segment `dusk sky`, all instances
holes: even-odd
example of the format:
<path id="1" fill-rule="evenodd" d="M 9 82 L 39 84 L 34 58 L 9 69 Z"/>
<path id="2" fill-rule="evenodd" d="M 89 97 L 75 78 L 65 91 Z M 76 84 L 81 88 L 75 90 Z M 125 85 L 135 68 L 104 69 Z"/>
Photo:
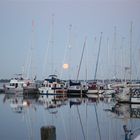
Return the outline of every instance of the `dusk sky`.
<path id="1" fill-rule="evenodd" d="M 118 79 L 129 75 L 129 71 L 124 71 L 125 67 L 129 67 L 130 63 L 130 26 L 132 21 L 132 72 L 133 78 L 140 78 L 140 12 L 140 0 L 0 0 L 0 79 L 5 78 L 12 78 L 17 74 L 23 72 L 27 74 L 29 72 L 29 76 L 36 75 L 38 79 L 43 79 L 52 74 L 56 74 L 63 79 L 76 79 L 78 68 L 85 39 L 87 37 L 85 49 L 79 79 L 93 79 L 94 77 L 97 54 L 101 32 L 103 33 L 102 35 L 101 48 L 99 60 L 99 66 L 97 70 L 97 78 L 114 78 L 114 68 L 116 68 L 116 75 Z M 62 63 L 67 63 L 70 65 L 69 69 L 62 69 Z M 32 55 L 31 64 L 30 68 L 29 66 L 31 53 Z M 34 24 L 34 29 L 31 25 Z M 35 32 L 32 32 L 33 28 Z M 27 70 L 30 69 L 30 72 Z"/>

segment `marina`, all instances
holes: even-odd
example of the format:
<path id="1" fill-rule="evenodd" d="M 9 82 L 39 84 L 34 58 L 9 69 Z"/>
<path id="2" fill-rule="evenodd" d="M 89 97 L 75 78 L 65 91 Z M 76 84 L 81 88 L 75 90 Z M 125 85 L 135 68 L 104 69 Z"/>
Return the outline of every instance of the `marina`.
<path id="1" fill-rule="evenodd" d="M 140 57 L 140 20 L 139 16 L 140 10 L 140 0 L 19 0 L 1 0 L 0 3 L 0 68 L 0 140 L 140 140 L 140 67 L 139 63 Z"/>

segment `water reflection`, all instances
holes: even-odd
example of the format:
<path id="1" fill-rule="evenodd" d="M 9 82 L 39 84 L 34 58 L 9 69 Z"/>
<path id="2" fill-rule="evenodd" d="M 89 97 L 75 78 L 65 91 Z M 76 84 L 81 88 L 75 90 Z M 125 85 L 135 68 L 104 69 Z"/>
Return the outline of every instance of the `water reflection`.
<path id="1" fill-rule="evenodd" d="M 2 138 L 7 140 L 11 137 L 15 140 L 48 140 L 48 137 L 52 135 L 53 139 L 60 140 L 64 139 L 65 140 L 93 140 L 91 139 L 100 140 L 132 140 L 138 136 L 139 132 L 135 133 L 131 135 L 131 139 L 129 139 L 130 135 L 128 132 L 133 132 L 140 124 L 139 120 L 140 116 L 140 108 L 138 105 L 122 104 L 115 104 L 115 100 L 111 98 L 106 98 L 102 99 L 96 98 L 83 98 L 79 97 L 69 98 L 63 96 L 45 95 L 36 95 L 36 96 L 8 94 L 4 95 L 0 94 L 0 98 L 3 104 L 1 104 L 4 113 L 2 113 L 1 121 L 9 134 L 9 136 L 5 134 Z M 16 130 L 21 131 L 18 133 L 14 132 L 10 133 L 9 129 L 7 128 L 11 126 L 15 126 Z M 48 130 L 49 128 L 53 128 L 52 130 Z M 50 135 L 47 135 L 47 132 L 49 132 Z M 133 127 L 130 126 L 134 123 Z M 19 124 L 16 127 L 15 124 Z M 2 128 L 0 126 L 0 131 Z"/>
<path id="2" fill-rule="evenodd" d="M 65 105 L 67 103 L 65 101 L 68 99 L 62 96 L 47 95 L 40 95 L 38 99 L 38 102 L 46 109 L 54 108 L 59 107 L 62 105 Z"/>
<path id="3" fill-rule="evenodd" d="M 29 96 L 25 95 L 27 96 L 12 94 L 5 94 L 4 98 L 3 99 L 3 103 L 4 103 L 8 102 L 13 112 L 17 113 L 21 113 L 25 111 L 25 108 L 30 107 L 32 104 L 32 106 L 34 109 L 35 111 L 36 109 L 35 104 L 36 104 L 38 96 L 31 96 L 31 95 Z"/>
<path id="4" fill-rule="evenodd" d="M 123 125 L 123 128 L 125 136 L 125 140 L 139 140 L 140 138 L 140 128 L 139 126 L 135 126 L 135 128 L 133 124 L 132 125 L 132 120 L 139 119 L 140 119 L 140 104 L 124 104 L 118 103 L 114 105 L 111 109 L 107 109 L 106 111 L 109 111 L 115 114 L 117 118 L 125 120 L 126 124 Z M 131 128 L 129 125 L 128 122 L 129 120 L 131 124 Z M 133 125 L 133 128 L 132 126 Z"/>
<path id="5" fill-rule="evenodd" d="M 118 104 L 114 104 L 116 105 L 114 106 L 110 109 L 107 110 L 117 115 L 118 118 L 127 119 L 133 118 L 137 118 L 140 119 L 140 104 L 126 104 L 116 103 Z"/>

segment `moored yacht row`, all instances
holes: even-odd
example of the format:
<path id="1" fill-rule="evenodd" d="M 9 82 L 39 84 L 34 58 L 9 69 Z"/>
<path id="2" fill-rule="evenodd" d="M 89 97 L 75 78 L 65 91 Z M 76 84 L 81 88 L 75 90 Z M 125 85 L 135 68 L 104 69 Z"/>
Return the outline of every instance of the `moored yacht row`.
<path id="1" fill-rule="evenodd" d="M 115 96 L 117 102 L 134 103 L 140 103 L 140 84 L 138 83 L 131 83 L 125 82 L 106 84 L 100 83 L 88 81 L 89 82 L 83 81 L 75 81 L 73 80 L 65 81 L 58 79 L 57 75 L 50 75 L 48 78 L 44 79 L 44 81 L 40 84 L 35 81 L 36 80 L 23 79 L 22 77 L 18 78 L 11 79 L 9 83 L 10 84 L 4 84 L 3 87 L 5 93 L 16 93 L 14 94 L 23 93 L 31 93 L 35 94 L 36 93 L 48 95 L 62 94 L 70 96 L 73 95 L 85 95 L 90 98 L 95 97 L 108 97 Z"/>

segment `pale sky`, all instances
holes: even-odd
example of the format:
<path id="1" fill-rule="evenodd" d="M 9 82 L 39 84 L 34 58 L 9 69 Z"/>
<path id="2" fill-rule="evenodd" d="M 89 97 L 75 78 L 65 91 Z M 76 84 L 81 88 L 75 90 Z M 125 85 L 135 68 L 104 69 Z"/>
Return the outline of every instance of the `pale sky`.
<path id="1" fill-rule="evenodd" d="M 0 0 L 0 78 L 10 78 L 14 77 L 14 74 L 22 73 L 24 67 L 27 72 L 27 66 L 30 62 L 27 58 L 29 57 L 31 48 L 32 46 L 32 65 L 30 68 L 31 72 L 29 75 L 36 73 L 37 79 L 42 79 L 51 74 L 56 74 L 63 79 L 70 79 L 68 78 L 76 79 L 77 71 L 85 38 L 87 36 L 86 47 L 79 77 L 79 79 L 93 79 L 95 71 L 95 67 L 97 56 L 97 52 L 99 45 L 99 40 L 101 32 L 103 32 L 99 62 L 99 66 L 97 72 L 97 78 L 114 78 L 114 68 L 116 68 L 116 74 L 118 78 L 124 77 L 124 68 L 129 66 L 130 54 L 130 23 L 133 22 L 132 39 L 132 70 L 133 78 L 140 78 L 140 67 L 139 63 L 140 57 L 140 0 Z M 62 70 L 62 63 L 70 63 L 70 68 L 66 70 Z M 54 13 L 53 39 L 51 39 L 52 30 L 52 16 Z M 116 65 L 114 60 L 114 41 L 116 48 Z M 32 19 L 34 22 L 34 33 L 32 33 Z M 116 42 L 113 35 L 115 34 L 114 27 L 116 27 Z M 71 33 L 69 27 L 70 23 L 72 26 Z M 66 49 L 70 43 L 71 49 Z M 53 43 L 53 54 L 51 47 Z M 128 71 L 126 75 L 127 77 L 129 72 Z"/>

